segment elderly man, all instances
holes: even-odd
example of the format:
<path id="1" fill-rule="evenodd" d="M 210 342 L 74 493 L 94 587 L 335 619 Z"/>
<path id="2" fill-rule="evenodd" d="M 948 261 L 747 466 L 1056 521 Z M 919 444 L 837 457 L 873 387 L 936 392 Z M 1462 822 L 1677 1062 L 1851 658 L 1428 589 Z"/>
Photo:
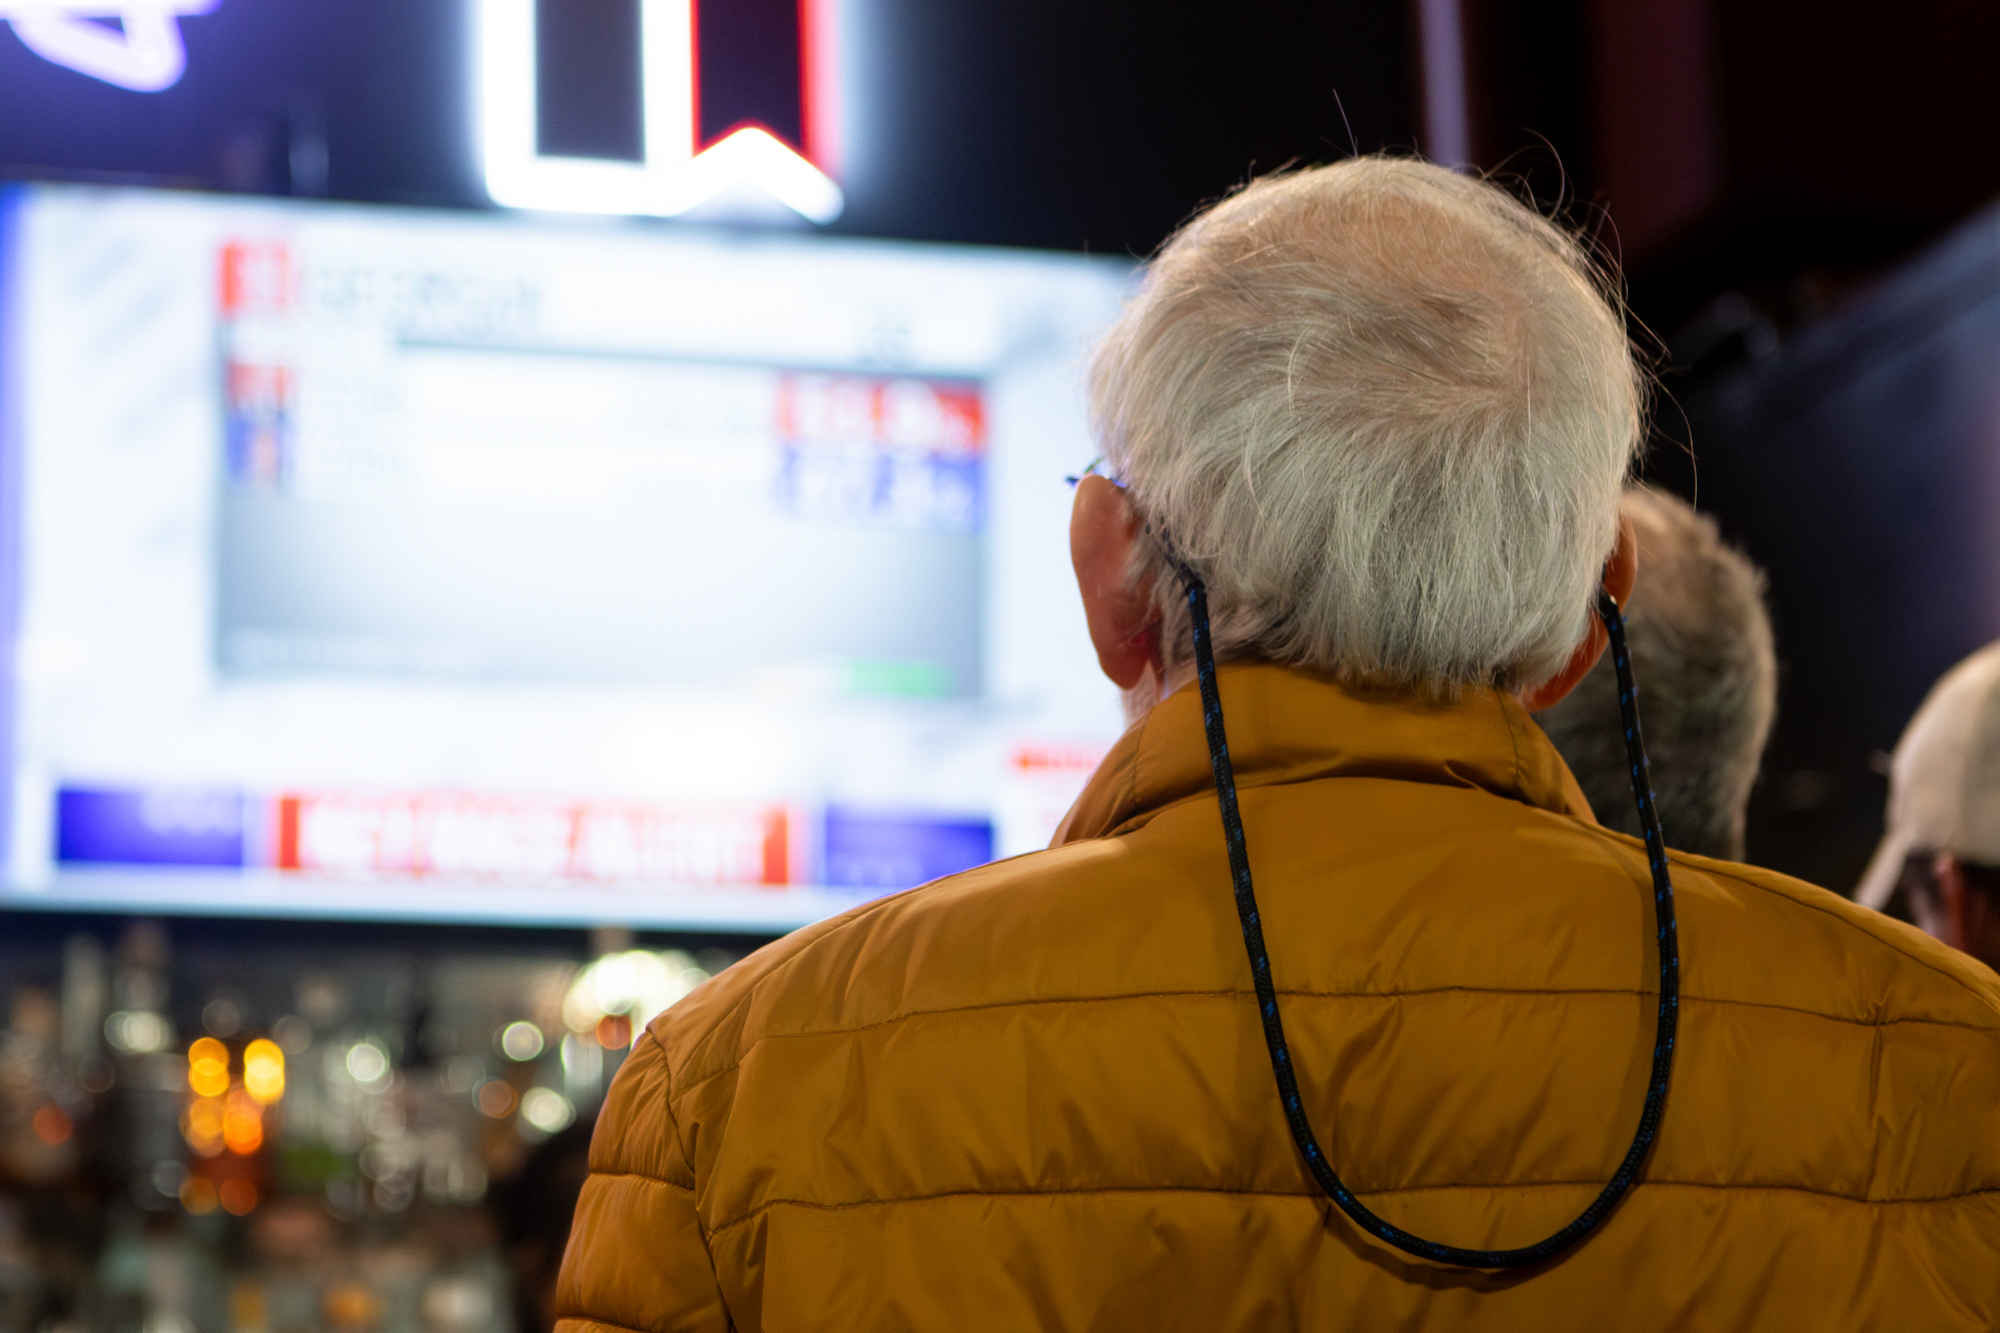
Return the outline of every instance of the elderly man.
<path id="1" fill-rule="evenodd" d="M 1632 486 L 1625 493 L 1620 510 L 1636 532 L 1639 575 L 1625 615 L 1631 662 L 1644 691 L 1645 738 L 1652 762 L 1651 777 L 1670 844 L 1678 850 L 1728 860 L 1743 859 L 1746 809 L 1775 712 L 1776 663 L 1761 574 L 1746 557 L 1723 543 L 1714 523 L 1677 498 L 1643 486 Z M 1609 827 L 1641 834 L 1619 722 L 1619 688 L 1609 659 L 1601 660 L 1566 698 L 1536 717 L 1572 771 L 1597 817 Z"/>
<path id="2" fill-rule="evenodd" d="M 1606 640 L 1592 606 L 1633 586 L 1633 539 L 1616 506 L 1638 435 L 1640 390 L 1621 321 L 1575 243 L 1492 185 L 1413 161 L 1363 159 L 1257 183 L 1197 219 L 1169 244 L 1094 361 L 1091 393 L 1108 467 L 1078 486 L 1070 540 L 1091 637 L 1135 717 L 1045 852 L 991 865 L 871 904 L 765 948 L 654 1021 L 620 1073 L 604 1112 L 557 1299 L 567 1332 L 746 1329 L 1991 1328 L 2000 1318 L 2000 985 L 1980 967 L 1843 899 L 1771 873 L 1667 857 L 1599 826 L 1529 711 L 1550 706 L 1592 667 Z M 1678 899 L 1686 994 L 1673 996 L 1670 879 Z"/>
<path id="3" fill-rule="evenodd" d="M 2000 643 L 1993 643 L 1966 658 L 1939 680 L 1907 727 L 1893 756 L 1886 833 L 1854 896 L 1867 906 L 1885 910 L 1897 890 L 1902 890 L 1913 920 L 1933 937 L 2000 969 Z"/>

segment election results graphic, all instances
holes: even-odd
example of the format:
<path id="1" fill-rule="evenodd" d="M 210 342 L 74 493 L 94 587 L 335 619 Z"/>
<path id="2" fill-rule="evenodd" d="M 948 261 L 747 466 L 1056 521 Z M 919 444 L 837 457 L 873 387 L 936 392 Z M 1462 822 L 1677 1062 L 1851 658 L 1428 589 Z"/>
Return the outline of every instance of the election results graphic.
<path id="1" fill-rule="evenodd" d="M 838 239 L 48 186 L 14 196 L 5 269 L 12 324 L 0 375 L 18 387 L 1 437 L 24 481 L 14 524 L 19 622 L 4 768 L 5 897 L 55 906 L 780 930 L 993 859 L 1042 847 L 1122 724 L 1115 692 L 1097 671 L 1067 562 L 1068 475 L 1093 453 L 1077 383 L 1085 349 L 1121 306 L 1131 267 L 1084 257 Z"/>

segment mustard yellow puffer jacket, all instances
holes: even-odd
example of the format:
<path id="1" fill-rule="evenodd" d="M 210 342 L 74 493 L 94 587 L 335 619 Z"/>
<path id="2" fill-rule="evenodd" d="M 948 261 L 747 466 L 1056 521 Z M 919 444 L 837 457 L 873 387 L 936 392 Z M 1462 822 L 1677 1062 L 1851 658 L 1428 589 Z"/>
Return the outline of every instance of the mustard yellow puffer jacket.
<path id="1" fill-rule="evenodd" d="M 1979 1330 L 2000 1326 L 2000 979 L 1917 933 L 1783 875 L 1692 857 L 1673 858 L 1683 955 L 1680 1039 L 1662 1131 L 1640 1182 L 1592 1241 L 1543 1268 L 1495 1276 L 1429 1266 L 1367 1240 L 1317 1192 L 1285 1128 L 1254 1006 L 1193 689 L 1165 703 L 1115 747 L 1049 851 L 1001 862 L 866 906 L 759 951 L 654 1021 L 619 1075 L 602 1118 L 557 1297 L 563 1333 L 593 1330 L 1476 1329 Z M 1631 1139 L 1647 1078 L 1656 1003 L 1649 876 L 1639 843 L 1596 826 L 1562 761 L 1515 701 L 1484 692 L 1447 706 L 1362 694 L 1276 667 L 1224 667 L 1222 689 L 1251 855 L 1291 1046 L 1322 1146 L 1371 1209 L 1423 1236 L 1474 1248 L 1524 1245 L 1568 1221 L 1599 1191 Z"/>

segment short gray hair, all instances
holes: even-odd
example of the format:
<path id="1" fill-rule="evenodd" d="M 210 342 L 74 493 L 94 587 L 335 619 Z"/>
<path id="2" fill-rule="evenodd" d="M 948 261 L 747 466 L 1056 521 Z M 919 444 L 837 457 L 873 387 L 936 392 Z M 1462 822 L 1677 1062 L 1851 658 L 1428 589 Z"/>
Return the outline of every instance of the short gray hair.
<path id="1" fill-rule="evenodd" d="M 1636 485 L 1627 491 L 1622 506 L 1639 539 L 1638 581 L 1627 608 L 1627 634 L 1663 832 L 1670 847 L 1738 861 L 1743 855 L 1745 810 L 1775 713 L 1777 663 L 1761 573 L 1745 556 L 1723 544 L 1715 524 L 1676 498 Z M 1569 765 L 1599 819 L 1608 826 L 1639 836 L 1612 667 L 1607 657 L 1563 700 L 1538 718 Z"/>
<path id="2" fill-rule="evenodd" d="M 1152 577 L 1170 675 L 1189 658 L 1186 611 L 1172 561 L 1185 561 L 1207 584 L 1218 657 L 1253 657 L 1448 697 L 1466 685 L 1531 685 L 1557 672 L 1583 637 L 1604 562 L 1616 541 L 1616 497 L 1638 443 L 1644 389 L 1615 299 L 1583 244 L 1493 184 L 1413 159 L 1365 157 L 1257 181 L 1184 226 L 1152 264 L 1140 291 L 1095 352 L 1089 379 L 1093 423 L 1112 475 L 1124 484 L 1152 539 L 1139 544 L 1134 577 Z"/>

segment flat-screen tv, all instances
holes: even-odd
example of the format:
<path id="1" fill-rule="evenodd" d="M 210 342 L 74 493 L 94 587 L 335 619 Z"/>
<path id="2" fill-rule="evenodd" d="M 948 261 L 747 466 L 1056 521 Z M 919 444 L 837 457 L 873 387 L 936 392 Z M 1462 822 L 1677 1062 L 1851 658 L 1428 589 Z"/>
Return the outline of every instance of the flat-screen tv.
<path id="1" fill-rule="evenodd" d="M 1131 265 L 1098 258 L 626 222 L 581 222 L 71 186 L 22 186 L 0 208 L 0 593 L 6 604 L 2 906 L 781 930 L 949 872 L 1040 846 L 1120 726 L 1115 691 L 1097 674 L 1067 564 L 1065 480 L 1093 455 L 1079 390 L 1084 355 L 1127 291 Z"/>

